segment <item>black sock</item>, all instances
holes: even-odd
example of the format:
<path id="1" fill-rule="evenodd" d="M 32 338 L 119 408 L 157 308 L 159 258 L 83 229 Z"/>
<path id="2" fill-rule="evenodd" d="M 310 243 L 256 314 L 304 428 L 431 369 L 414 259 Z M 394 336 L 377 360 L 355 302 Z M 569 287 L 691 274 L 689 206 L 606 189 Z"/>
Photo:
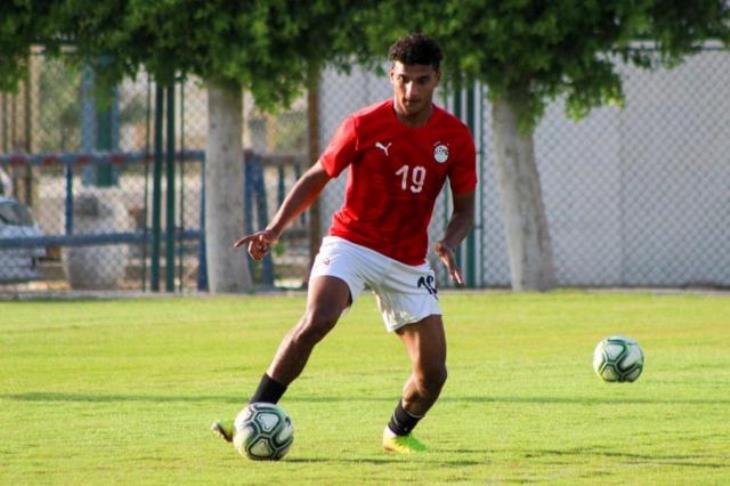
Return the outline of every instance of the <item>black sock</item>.
<path id="1" fill-rule="evenodd" d="M 408 435 L 417 424 L 422 417 L 413 415 L 403 408 L 401 399 L 400 399 L 388 424 L 390 430 L 397 435 Z"/>
<path id="2" fill-rule="evenodd" d="M 287 389 L 287 386 L 282 384 L 268 376 L 268 374 L 264 374 L 254 395 L 250 398 L 249 403 L 262 402 L 276 404 Z"/>

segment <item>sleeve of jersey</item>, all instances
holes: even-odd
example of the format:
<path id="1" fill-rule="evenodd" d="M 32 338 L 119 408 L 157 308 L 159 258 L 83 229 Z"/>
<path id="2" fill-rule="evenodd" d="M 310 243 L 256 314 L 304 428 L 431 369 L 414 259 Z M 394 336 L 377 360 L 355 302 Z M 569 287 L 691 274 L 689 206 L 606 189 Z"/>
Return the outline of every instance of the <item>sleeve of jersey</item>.
<path id="1" fill-rule="evenodd" d="M 476 159 L 476 150 L 471 136 L 467 136 L 465 140 L 460 156 L 453 165 L 449 173 L 450 185 L 452 192 L 456 194 L 468 193 L 474 190 L 477 184 Z"/>
<path id="2" fill-rule="evenodd" d="M 357 148 L 357 136 L 353 117 L 348 117 L 340 126 L 319 160 L 330 177 L 336 177 L 353 161 Z"/>

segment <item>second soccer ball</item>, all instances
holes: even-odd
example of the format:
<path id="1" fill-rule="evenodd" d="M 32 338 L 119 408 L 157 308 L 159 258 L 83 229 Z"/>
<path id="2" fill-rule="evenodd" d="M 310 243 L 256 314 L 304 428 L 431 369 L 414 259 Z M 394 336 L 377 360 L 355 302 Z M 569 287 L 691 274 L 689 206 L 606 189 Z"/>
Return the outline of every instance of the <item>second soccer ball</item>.
<path id="1" fill-rule="evenodd" d="M 611 336 L 600 341 L 594 350 L 593 359 L 593 369 L 604 381 L 611 382 L 633 382 L 641 375 L 644 365 L 644 355 L 643 351 L 637 342 L 629 337 L 621 336 Z"/>

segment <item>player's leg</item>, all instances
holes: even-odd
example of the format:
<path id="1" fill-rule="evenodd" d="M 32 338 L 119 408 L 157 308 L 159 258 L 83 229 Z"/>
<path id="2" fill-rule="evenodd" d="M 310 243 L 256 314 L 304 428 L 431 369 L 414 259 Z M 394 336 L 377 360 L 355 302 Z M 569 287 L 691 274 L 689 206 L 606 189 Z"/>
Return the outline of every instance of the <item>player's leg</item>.
<path id="1" fill-rule="evenodd" d="M 250 402 L 262 402 L 277 403 L 290 383 L 301 373 L 315 345 L 333 328 L 343 311 L 352 303 L 364 286 L 362 275 L 362 261 L 346 241 L 335 237 L 325 237 L 312 267 L 310 275 L 306 311 L 296 326 L 289 331 L 282 341 L 273 360 L 262 379 Z"/>
<path id="2" fill-rule="evenodd" d="M 297 378 L 304 368 L 314 347 L 334 326 L 342 313 L 357 297 L 364 287 L 365 278 L 375 265 L 361 254 L 356 246 L 340 238 L 328 236 L 323 239 L 322 245 L 313 265 L 310 276 L 306 310 L 299 322 L 287 334 L 281 342 L 274 358 L 249 402 L 262 402 L 277 403 L 290 383 Z M 216 421 L 211 428 L 228 441 L 232 440 L 232 421 L 226 422 Z"/>
<path id="3" fill-rule="evenodd" d="M 302 372 L 314 347 L 334 326 L 342 313 L 352 302 L 349 286 L 341 279 L 331 276 L 319 276 L 310 279 L 306 310 L 299 322 L 289 331 L 280 344 L 273 360 L 260 382 L 253 396 L 249 399 L 249 403 L 260 402 L 277 403 L 290 383 Z M 229 443 L 233 441 L 233 422 L 217 420 L 211 425 L 211 429 Z"/>
<path id="4" fill-rule="evenodd" d="M 268 369 L 265 376 L 279 385 L 273 391 L 261 386 L 251 398 L 251 402 L 265 401 L 276 403 L 287 386 L 298 377 L 304 368 L 314 347 L 335 325 L 343 311 L 352 303 L 349 286 L 340 278 L 332 276 L 319 276 L 310 280 L 306 311 L 296 326 L 291 329 L 282 341 L 271 364 Z"/>
<path id="5" fill-rule="evenodd" d="M 402 404 L 404 409 L 412 415 L 423 417 L 437 399 L 447 378 L 446 357 L 446 339 L 441 315 L 431 315 L 418 323 L 406 326 L 396 331 L 406 348 L 412 363 L 412 372 L 403 389 Z"/>
<path id="6" fill-rule="evenodd" d="M 403 453 L 418 452 L 425 450 L 425 446 L 410 433 L 436 401 L 447 378 L 446 357 L 446 340 L 441 315 L 431 315 L 414 324 L 404 326 L 396 331 L 404 344 L 411 360 L 411 373 L 403 389 L 402 395 L 384 432 L 384 446 L 386 450 Z"/>
<path id="7" fill-rule="evenodd" d="M 396 332 L 404 344 L 411 361 L 411 372 L 390 421 L 384 430 L 383 443 L 385 449 L 402 453 L 418 452 L 426 448 L 410 433 L 437 399 L 446 379 L 446 340 L 436 288 L 434 272 L 427 263 L 416 266 L 406 265 L 392 260 L 384 278 L 375 289 L 378 297 L 378 302 L 387 330 Z"/>

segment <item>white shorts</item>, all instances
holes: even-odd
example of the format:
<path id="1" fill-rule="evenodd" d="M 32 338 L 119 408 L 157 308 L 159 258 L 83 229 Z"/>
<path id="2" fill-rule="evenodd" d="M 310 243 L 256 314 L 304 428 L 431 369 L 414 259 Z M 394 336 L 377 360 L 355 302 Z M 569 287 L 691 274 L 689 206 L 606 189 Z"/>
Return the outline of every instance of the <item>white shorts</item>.
<path id="1" fill-rule="evenodd" d="M 434 272 L 428 263 L 415 266 L 408 265 L 388 257 L 378 252 L 336 236 L 326 236 L 315 259 L 310 276 L 310 280 L 321 276 L 332 276 L 343 280 L 349 287 L 353 302 L 367 284 L 376 295 L 379 308 L 388 331 L 394 331 L 408 324 L 417 322 L 428 316 L 442 314 L 438 301 Z"/>

